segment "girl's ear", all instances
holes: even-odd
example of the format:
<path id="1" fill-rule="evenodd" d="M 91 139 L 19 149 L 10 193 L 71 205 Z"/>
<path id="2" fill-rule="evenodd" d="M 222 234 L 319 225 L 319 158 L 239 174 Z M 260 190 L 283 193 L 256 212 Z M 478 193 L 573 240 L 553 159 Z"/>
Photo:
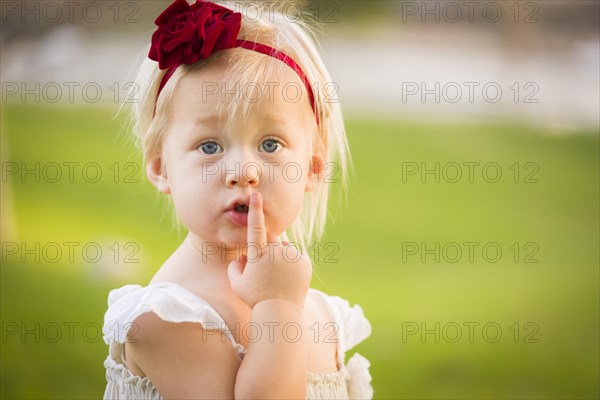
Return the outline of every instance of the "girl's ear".
<path id="1" fill-rule="evenodd" d="M 324 166 L 323 159 L 319 154 L 315 153 L 311 158 L 308 173 L 308 178 L 306 182 L 305 192 L 313 190 L 323 179 Z"/>
<path id="2" fill-rule="evenodd" d="M 162 160 L 160 156 L 154 156 L 147 161 L 146 168 L 146 173 L 149 180 L 159 191 L 165 194 L 169 194 L 171 193 L 167 175 L 166 170 L 163 170 L 162 165 Z"/>

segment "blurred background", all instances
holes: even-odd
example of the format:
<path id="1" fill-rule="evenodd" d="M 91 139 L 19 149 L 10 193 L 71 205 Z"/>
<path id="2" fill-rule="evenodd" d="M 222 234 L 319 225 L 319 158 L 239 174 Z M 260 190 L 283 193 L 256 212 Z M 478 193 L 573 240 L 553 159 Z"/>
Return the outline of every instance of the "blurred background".
<path id="1" fill-rule="evenodd" d="M 311 249 L 315 271 L 312 286 L 360 305 L 374 327 L 371 337 L 354 349 L 370 360 L 375 398 L 414 399 L 594 399 L 599 397 L 599 156 L 600 62 L 599 1 L 303 1 L 282 9 L 293 18 L 298 9 L 320 22 L 318 37 L 344 109 L 355 169 L 347 199 L 334 194 L 325 238 Z M 34 1 L 1 2 L 1 243 L 1 317 L 0 396 L 5 399 L 101 398 L 105 385 L 103 361 L 108 353 L 100 333 L 109 290 L 130 283 L 145 284 L 186 235 L 173 228 L 169 208 L 144 177 L 141 157 L 116 111 L 127 98 L 136 65 L 154 29 L 153 21 L 170 1 L 83 1 L 74 2 Z M 253 13 L 255 2 L 240 2 L 238 11 Z"/>

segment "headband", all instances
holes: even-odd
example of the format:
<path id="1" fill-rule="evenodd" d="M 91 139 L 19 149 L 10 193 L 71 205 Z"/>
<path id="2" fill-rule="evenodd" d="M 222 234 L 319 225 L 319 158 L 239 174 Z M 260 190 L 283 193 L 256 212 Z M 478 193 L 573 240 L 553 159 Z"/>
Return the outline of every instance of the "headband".
<path id="1" fill-rule="evenodd" d="M 190 4 L 185 0 L 176 0 L 154 20 L 158 28 L 153 34 L 148 57 L 159 63 L 159 69 L 167 70 L 160 83 L 157 95 L 157 99 L 169 79 L 180 65 L 184 64 L 189 65 L 206 58 L 216 51 L 233 48 L 242 48 L 258 52 L 275 58 L 283 62 L 295 71 L 302 81 L 308 93 L 310 103 L 319 125 L 319 120 L 314 99 L 314 95 L 307 77 L 299 65 L 288 55 L 276 49 L 261 43 L 237 39 L 241 26 L 241 14 L 227 8 L 214 3 L 202 0 L 196 0 L 195 4 Z"/>

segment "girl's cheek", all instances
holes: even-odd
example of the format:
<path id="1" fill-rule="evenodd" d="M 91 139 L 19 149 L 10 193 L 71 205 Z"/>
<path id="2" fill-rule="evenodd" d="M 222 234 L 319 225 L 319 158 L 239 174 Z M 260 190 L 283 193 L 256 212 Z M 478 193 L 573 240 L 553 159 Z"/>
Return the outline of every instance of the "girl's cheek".
<path id="1" fill-rule="evenodd" d="M 213 182 L 218 179 L 218 176 L 211 170 L 200 165 L 193 165 L 184 172 L 186 182 L 187 181 L 192 182 L 196 184 L 200 183 L 204 183 L 204 184 Z"/>

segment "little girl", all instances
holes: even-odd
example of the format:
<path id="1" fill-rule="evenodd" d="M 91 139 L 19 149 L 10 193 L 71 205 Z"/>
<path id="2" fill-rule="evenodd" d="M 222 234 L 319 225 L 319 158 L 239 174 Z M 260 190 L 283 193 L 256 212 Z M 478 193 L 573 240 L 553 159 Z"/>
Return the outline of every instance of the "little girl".
<path id="1" fill-rule="evenodd" d="M 133 112 L 136 133 L 143 149 L 148 179 L 159 191 L 171 197 L 177 217 L 189 231 L 184 241 L 158 270 L 147 286 L 129 285 L 110 291 L 103 332 L 110 353 L 104 363 L 108 382 L 104 399 L 225 398 L 367 399 L 373 396 L 368 361 L 357 353 L 345 364 L 345 353 L 370 335 L 371 327 L 359 306 L 309 287 L 313 268 L 305 250 L 312 239 L 321 237 L 325 221 L 329 184 L 339 171 L 345 183 L 349 154 L 339 102 L 330 101 L 331 79 L 301 21 L 268 8 L 248 16 L 212 2 L 176 0 L 156 20 L 157 29 L 138 77 L 140 100 Z M 291 237 L 300 249 L 287 242 Z"/>

